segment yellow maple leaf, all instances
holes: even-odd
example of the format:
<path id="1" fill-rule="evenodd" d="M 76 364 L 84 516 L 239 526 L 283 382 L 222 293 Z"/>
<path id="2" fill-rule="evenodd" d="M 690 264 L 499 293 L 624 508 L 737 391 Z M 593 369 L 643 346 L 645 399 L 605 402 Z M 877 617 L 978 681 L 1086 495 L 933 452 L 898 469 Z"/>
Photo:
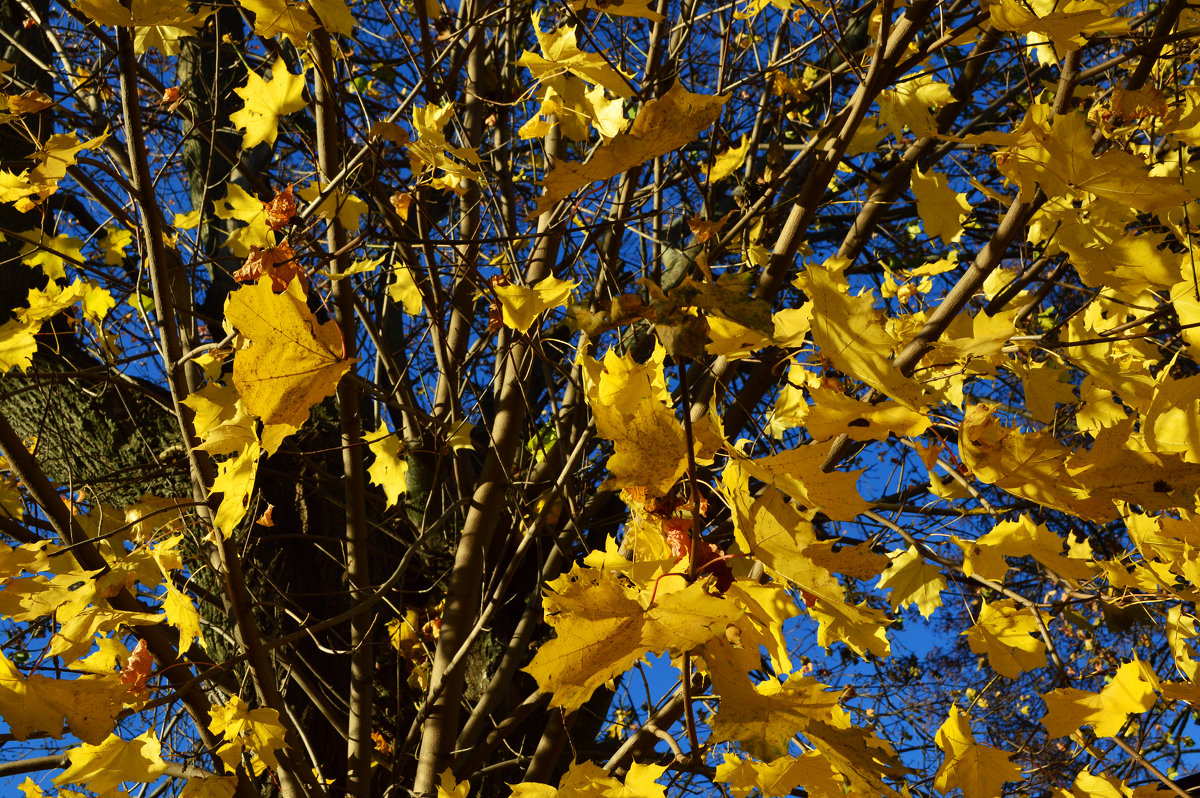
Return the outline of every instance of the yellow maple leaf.
<path id="1" fill-rule="evenodd" d="M 773 324 L 773 338 L 778 346 L 786 348 L 797 348 L 802 347 L 811 328 L 813 309 L 812 302 L 806 302 L 799 307 L 783 309 L 775 313 L 772 318 Z"/>
<path id="2" fill-rule="evenodd" d="M 861 471 L 823 471 L 822 466 L 828 454 L 829 446 L 813 443 L 755 460 L 745 459 L 739 460 L 739 464 L 750 475 L 778 488 L 811 510 L 819 510 L 835 520 L 852 520 L 869 507 L 859 494 L 856 484 Z"/>
<path id="3" fill-rule="evenodd" d="M 1044 641 L 1038 636 L 1039 628 L 1035 609 L 1018 607 L 1011 599 L 1003 599 L 990 603 L 983 602 L 976 624 L 961 634 L 966 635 L 972 652 L 986 654 L 990 665 L 997 673 L 1008 678 L 1016 678 L 1020 673 L 1044 666 L 1046 662 L 1046 649 Z"/>
<path id="4" fill-rule="evenodd" d="M 929 236 L 937 236 L 946 244 L 954 243 L 961 237 L 963 230 L 963 221 L 971 211 L 971 207 L 966 198 L 966 194 L 957 192 L 950 188 L 946 176 L 937 172 L 922 173 L 919 168 L 914 170 L 912 178 L 912 189 L 917 205 L 917 211 Z"/>
<path id="5" fill-rule="evenodd" d="M 16 174 L 8 170 L 0 170 L 0 202 L 13 203 L 19 212 L 27 212 L 57 190 L 59 181 L 65 176 L 67 168 L 75 163 L 81 149 L 97 149 L 108 136 L 108 132 L 82 143 L 74 132 L 52 135 L 31 157 L 39 163 L 35 167 Z"/>
<path id="6" fill-rule="evenodd" d="M 178 798 L 234 798 L 237 786 L 237 777 L 204 777 L 189 779 L 180 794 Z"/>
<path id="7" fill-rule="evenodd" d="M 714 183 L 729 177 L 742 167 L 749 153 L 750 139 L 748 135 L 743 135 L 737 147 L 731 147 L 717 155 L 714 159 L 711 168 L 706 168 L 704 172 L 707 182 Z"/>
<path id="8" fill-rule="evenodd" d="M 686 470 L 686 445 L 682 426 L 670 406 L 671 399 L 666 390 L 663 369 L 665 349 L 658 344 L 646 363 L 637 363 L 631 355 L 619 356 L 610 349 L 600 363 L 580 352 L 585 387 L 599 435 L 614 442 L 614 454 L 606 463 L 614 487 L 645 487 L 650 496 L 665 494 Z"/>
<path id="9" fill-rule="evenodd" d="M 1049 360 L 1039 363 L 1030 361 L 1022 362 L 1011 360 L 1004 366 L 1021 377 L 1026 406 L 1035 419 L 1043 423 L 1053 423 L 1057 404 L 1074 404 L 1076 400 L 1074 387 L 1069 379 L 1069 369 L 1064 368 Z"/>
<path id="10" fill-rule="evenodd" d="M 196 30 L 213 12 L 212 8 L 201 7 L 194 13 L 189 11 L 187 3 L 182 0 L 134 0 L 127 6 L 111 0 L 72 0 L 72 5 L 97 24 L 139 28 L 135 40 L 135 52 L 140 54 L 151 47 L 157 47 L 166 55 L 175 55 L 178 51 L 174 44 L 181 35 L 193 35 Z"/>
<path id="11" fill-rule="evenodd" d="M 310 0 L 310 6 L 321 22 L 323 27 L 331 32 L 344 35 L 350 35 L 357 23 L 351 13 L 345 0 Z"/>
<path id="12" fill-rule="evenodd" d="M 970 727 L 970 717 L 956 706 L 952 706 L 948 717 L 936 734 L 935 743 L 944 753 L 944 759 L 936 775 L 935 788 L 944 794 L 958 787 L 962 792 L 963 798 L 993 798 L 1003 793 L 1002 787 L 1006 782 L 1021 781 L 1021 767 L 1011 761 L 1011 754 L 1002 750 L 976 742 Z"/>
<path id="13" fill-rule="evenodd" d="M 666 770 L 663 766 L 633 763 L 629 767 L 623 784 L 594 762 L 573 762 L 560 779 L 557 788 L 547 784 L 528 782 L 510 785 L 513 798 L 667 798 L 664 788 L 656 782 Z"/>
<path id="14" fill-rule="evenodd" d="M 218 473 L 210 490 L 211 495 L 221 494 L 222 498 L 213 522 L 216 529 L 226 538 L 230 537 L 247 512 L 258 469 L 260 450 L 257 440 L 254 444 L 247 444 L 236 456 L 228 458 L 219 464 Z"/>
<path id="15" fill-rule="evenodd" d="M 18 787 L 24 795 L 24 798 L 44 798 L 44 794 L 41 789 L 31 778 L 27 777 L 25 781 L 21 783 Z"/>
<path id="16" fill-rule="evenodd" d="M 24 242 L 19 256 L 25 264 L 42 270 L 51 281 L 66 280 L 66 265 L 81 266 L 85 260 L 82 253 L 83 241 L 65 234 L 55 235 L 48 235 L 38 231 L 28 231 L 20 236 Z M 53 294 L 57 289 L 48 285 L 43 291 Z"/>
<path id="17" fill-rule="evenodd" d="M 118 265 L 123 262 L 128 248 L 133 242 L 133 232 L 126 228 L 114 228 L 105 229 L 105 235 L 100 244 L 104 254 L 104 262 L 109 265 Z"/>
<path id="18" fill-rule="evenodd" d="M 939 568 L 925 561 L 914 545 L 905 550 L 896 550 L 888 553 L 891 563 L 879 580 L 876 588 L 892 590 L 888 600 L 894 609 L 909 605 L 915 605 L 924 617 L 928 618 L 942 603 L 941 592 L 947 586 Z"/>
<path id="19" fill-rule="evenodd" d="M 392 270 L 393 279 L 387 288 L 387 293 L 390 299 L 403 307 L 405 313 L 416 316 L 423 312 L 423 301 L 420 290 L 415 281 L 412 269 L 407 263 L 397 262 Z"/>
<path id="20" fill-rule="evenodd" d="M 360 220 L 367 210 L 366 202 L 353 195 L 336 190 L 327 195 L 314 210 L 314 216 L 327 219 L 336 217 L 347 231 L 357 230 L 360 225 Z M 296 195 L 308 202 L 315 202 L 323 191 L 322 185 L 315 180 L 303 188 L 295 191 Z"/>
<path id="21" fill-rule="evenodd" d="M 101 677 L 83 676 L 72 680 L 55 679 L 39 675 L 24 676 L 9 659 L 0 652 L 0 711 L 15 740 L 24 740 L 37 733 L 44 733 L 59 740 L 62 736 L 65 723 L 70 732 L 84 742 L 98 743 L 111 732 L 115 718 L 121 710 L 120 696 L 127 694 L 126 688 L 118 680 L 115 673 Z"/>
<path id="22" fill-rule="evenodd" d="M 1097 737 L 1111 737 L 1119 732 L 1130 714 L 1139 714 L 1149 709 L 1156 701 L 1155 689 L 1158 685 L 1158 680 L 1149 667 L 1137 660 L 1121 665 L 1109 683 L 1098 694 L 1074 688 L 1059 688 L 1043 695 L 1048 710 L 1041 720 L 1052 738 L 1072 734 L 1084 725 L 1091 725 Z"/>
<path id="23" fill-rule="evenodd" d="M 540 56 L 526 50 L 518 60 L 518 64 L 528 67 L 542 90 L 541 104 L 536 114 L 518 130 L 518 135 L 525 139 L 545 136 L 556 122 L 563 135 L 575 141 L 587 140 L 589 123 L 607 139 L 617 135 L 625 125 L 623 100 L 631 96 L 627 80 L 600 56 L 583 52 L 578 49 L 574 26 L 566 26 L 548 34 L 541 33 L 539 13 L 535 12 L 533 18 L 542 51 Z"/>
<path id="24" fill-rule="evenodd" d="M 1031 556 L 1052 572 L 1067 579 L 1074 584 L 1093 575 L 1086 559 L 1063 557 L 1064 540 L 1042 524 L 1036 524 L 1026 515 L 1022 515 L 1018 520 L 998 522 L 991 531 L 971 544 L 960 542 L 965 551 L 964 572 L 968 574 L 976 573 L 985 578 L 998 582 L 1003 580 L 1008 567 L 1003 558 Z"/>
<path id="25" fill-rule="evenodd" d="M 986 405 L 973 405 L 965 411 L 960 438 L 960 456 L 971 471 L 980 480 L 1040 504 L 1098 520 L 1110 520 L 1118 515 L 1110 502 L 1088 498 L 1078 498 L 1064 489 L 1073 483 L 1064 472 L 1063 464 L 1071 452 L 1049 434 L 1038 431 L 1023 433 L 1003 425 L 993 414 L 993 408 Z"/>
<path id="26" fill-rule="evenodd" d="M 200 616 L 192 599 L 174 586 L 168 580 L 165 584 L 165 591 L 161 598 L 162 606 L 167 624 L 178 630 L 179 638 L 178 651 L 181 655 L 186 653 L 197 639 L 203 643 L 201 636 Z"/>
<path id="27" fill-rule="evenodd" d="M 1010 31 L 1019 34 L 1041 34 L 1051 40 L 1059 56 L 1082 47 L 1088 35 L 1104 31 L 1119 35 L 1128 31 L 1130 20 L 1113 15 L 1129 0 L 1116 0 L 1112 2 L 1100 0 L 992 0 L 988 4 L 992 26 L 999 30 Z"/>
<path id="28" fill-rule="evenodd" d="M 612 16 L 618 16 L 644 18 L 653 22 L 658 22 L 664 19 L 663 15 L 652 9 L 646 0 L 603 0 L 570 0 L 571 11 L 578 15 L 582 10 L 586 9 Z"/>
<path id="29" fill-rule="evenodd" d="M 23 371 L 32 365 L 33 356 L 37 350 L 36 334 L 42 325 L 12 319 L 0 326 L 0 374 L 14 368 Z"/>
<path id="30" fill-rule="evenodd" d="M 398 502 L 401 495 L 407 493 L 407 480 L 408 464 L 402 453 L 402 443 L 382 417 L 378 429 L 368 434 L 368 449 L 375 457 L 368 471 L 371 482 L 383 488 L 386 496 L 386 507 L 390 508 Z"/>
<path id="31" fill-rule="evenodd" d="M 1118 149 L 1110 149 L 1097 156 L 1093 154 L 1093 130 L 1082 113 L 1050 115 L 1043 106 L 1034 105 L 1016 133 L 1016 144 L 998 154 L 997 163 L 1001 171 L 1020 185 L 1022 197 L 1032 196 L 1035 183 L 1041 186 L 1049 197 L 1080 197 L 1089 194 L 1141 211 L 1153 211 L 1191 201 L 1195 197 L 1176 177 L 1151 176 L 1138 156 Z"/>
<path id="32" fill-rule="evenodd" d="M 214 202 L 213 213 L 219 219 L 232 219 L 244 222 L 247 226 L 234 230 L 228 237 L 226 243 L 236 256 L 243 259 L 250 255 L 252 247 L 267 248 L 274 246 L 275 235 L 268 225 L 269 219 L 265 204 L 234 183 L 226 183 L 226 195 L 220 200 Z"/>
<path id="33" fill-rule="evenodd" d="M 470 785 L 468 781 L 457 782 L 451 770 L 448 767 L 440 776 L 437 788 L 437 798 L 465 798 L 469 795 Z"/>
<path id="34" fill-rule="evenodd" d="M 469 147 L 456 147 L 450 144 L 442 131 L 454 114 L 454 103 L 449 102 L 439 105 L 425 105 L 412 111 L 413 128 L 418 137 L 406 145 L 412 161 L 413 173 L 423 177 L 430 172 L 439 171 L 443 173 L 432 180 L 433 187 L 462 192 L 464 181 L 482 179 L 482 173 L 472 167 L 481 162 L 479 154 Z"/>
<path id="35" fill-rule="evenodd" d="M 1077 775 L 1070 791 L 1072 795 L 1084 798 L 1133 798 L 1134 792 L 1125 782 L 1108 774 L 1094 774 L 1088 769 L 1082 769 Z M 1148 790 L 1144 792 L 1139 788 L 1139 794 L 1147 794 Z"/>
<path id="36" fill-rule="evenodd" d="M 1179 454 L 1148 452 L 1134 431 L 1135 419 L 1129 418 L 1099 431 L 1090 449 L 1069 450 L 1048 433 L 1040 431 L 1026 433 L 1004 426 L 994 416 L 992 407 L 978 404 L 965 411 L 960 440 L 960 456 L 976 477 L 1018 496 L 1095 521 L 1109 521 L 1119 517 L 1115 502 L 1137 503 L 1149 511 L 1192 507 L 1194 495 L 1200 487 L 1200 464 L 1186 462 Z"/>
<path id="37" fill-rule="evenodd" d="M 920 406 L 922 391 L 918 385 L 898 371 L 889 359 L 898 342 L 888 333 L 883 312 L 874 307 L 874 298 L 869 291 L 850 298 L 848 284 L 842 271 L 845 265 L 844 260 L 836 259 L 819 267 L 809 266 L 805 288 L 813 301 L 812 337 L 824 358 L 849 377 L 860 380 L 881 391 L 905 406 L 915 410 Z"/>
<path id="38" fill-rule="evenodd" d="M 835 641 L 843 643 L 861 657 L 868 653 L 881 658 L 890 655 L 890 644 L 886 635 L 886 628 L 890 622 L 884 612 L 869 606 L 866 600 L 855 605 L 844 601 L 828 601 L 818 597 L 812 606 L 808 608 L 809 613 L 818 623 L 817 643 L 828 650 Z"/>
<path id="39" fill-rule="evenodd" d="M 291 0 L 238 0 L 238 4 L 255 15 L 254 27 L 255 33 L 265 38 L 273 38 L 279 35 L 284 35 L 298 46 L 303 45 L 309 32 L 316 29 L 319 25 L 308 4 Z"/>
<path id="40" fill-rule="evenodd" d="M 846 433 L 851 439 L 862 441 L 885 439 L 890 433 L 900 437 L 921 435 L 933 424 L 928 415 L 916 412 L 893 401 L 888 401 L 871 404 L 823 386 L 810 389 L 813 404 L 809 410 L 805 427 L 814 440 L 826 440 Z"/>
<path id="41" fill-rule="evenodd" d="M 233 381 L 247 409 L 266 423 L 300 426 L 307 420 L 312 406 L 334 392 L 339 381 L 353 365 L 353 361 L 343 359 L 341 336 L 335 321 L 319 323 L 307 306 L 304 292 L 297 279 L 281 294 L 272 293 L 270 278 L 266 278 L 253 285 L 247 285 L 230 294 L 226 307 L 226 318 L 250 343 L 238 352 L 234 360 Z"/>
<path id="42" fill-rule="evenodd" d="M 409 608 L 404 611 L 404 617 L 394 619 L 388 622 L 387 626 L 389 641 L 392 646 L 402 657 L 411 661 L 416 661 L 419 656 L 423 656 L 420 630 L 421 626 L 420 616 L 417 609 Z"/>
<path id="43" fill-rule="evenodd" d="M 816 751 L 808 751 L 799 756 L 785 755 L 767 762 L 760 762 L 750 759 L 739 759 L 736 755 L 725 753 L 723 762 L 716 767 L 714 780 L 725 783 L 734 798 L 747 798 L 756 788 L 765 796 L 789 796 L 798 787 L 804 787 L 807 794 L 816 798 L 840 798 L 848 794 L 844 780 L 832 767 L 822 754 Z"/>
<path id="44" fill-rule="evenodd" d="M 734 459 L 726 468 L 722 476 L 723 489 L 733 511 L 735 538 L 742 547 L 754 554 L 776 578 L 794 583 L 813 600 L 807 611 L 818 623 L 818 644 L 827 647 L 840 640 L 858 654 L 868 651 L 878 656 L 886 656 L 890 649 L 885 630 L 888 622 L 883 612 L 869 607 L 864 603 L 853 605 L 846 603 L 844 589 L 830 571 L 810 555 L 817 554 L 815 528 L 796 509 L 787 504 L 779 490 L 769 487 L 752 501 L 749 493 L 747 461 Z"/>
<path id="45" fill-rule="evenodd" d="M 73 662 L 91 649 L 97 636 L 110 632 L 122 625 L 153 624 L 163 619 L 151 613 L 128 612 L 93 606 L 78 610 L 65 604 L 56 613 L 56 618 L 61 625 L 58 632 L 54 635 L 46 649 L 46 655 L 59 658 L 65 663 Z"/>
<path id="46" fill-rule="evenodd" d="M 182 403 L 194 412 L 193 422 L 196 434 L 201 442 L 196 448 L 214 455 L 219 455 L 239 452 L 246 446 L 256 440 L 254 421 L 239 398 L 235 388 L 211 381 L 207 385 L 183 398 Z"/>
<path id="47" fill-rule="evenodd" d="M 15 173 L 10 170 L 0 170 L 0 202 L 9 203 L 18 203 L 27 204 L 30 208 L 34 203 L 26 199 L 39 190 L 29 179 L 30 170 L 24 170 L 19 173 Z"/>
<path id="48" fill-rule="evenodd" d="M 617 574 L 579 565 L 549 584 L 543 602 L 547 622 L 556 630 L 556 637 L 544 643 L 526 668 L 543 692 L 553 693 L 550 704 L 569 712 L 582 706 L 599 686 L 623 673 L 650 652 L 687 651 L 723 633 L 727 624 L 736 620 L 743 610 L 734 602 L 707 593 L 703 580 L 689 585 L 680 577 L 660 580 L 653 604 L 646 608 L 650 593 L 625 585 Z"/>
<path id="49" fill-rule="evenodd" d="M 773 343 L 772 339 L 755 330 L 736 322 L 714 315 L 707 315 L 709 341 L 705 345 L 705 351 L 714 356 L 722 356 L 731 360 L 743 359 L 750 356 L 757 351 L 769 346 Z"/>
<path id="50" fill-rule="evenodd" d="M 645 104 L 628 130 L 615 136 L 598 148 L 586 162 L 559 161 L 541 181 L 545 192 L 538 200 L 531 217 L 536 217 L 552 209 L 558 202 L 589 183 L 608 179 L 652 158 L 669 152 L 690 143 L 697 135 L 715 122 L 728 97 L 692 94 L 677 83 L 662 96 Z"/>
<path id="51" fill-rule="evenodd" d="M 571 291 L 579 284 L 572 281 L 558 279 L 552 276 L 547 276 L 533 285 L 528 286 L 512 285 L 494 285 L 494 290 L 501 307 L 503 321 L 505 325 L 522 333 L 526 333 L 532 325 L 537 316 L 544 312 L 566 305 Z"/>
<path id="52" fill-rule="evenodd" d="M 932 135 L 937 131 L 934 123 L 933 108 L 955 101 L 947 83 L 934 80 L 932 76 L 926 73 L 897 82 L 893 88 L 881 91 L 878 102 L 880 107 L 879 121 L 887 127 L 897 139 L 902 138 L 904 127 L 919 137 Z"/>
<path id="53" fill-rule="evenodd" d="M 230 115 L 230 121 L 237 127 L 246 131 L 243 137 L 243 148 L 248 149 L 262 142 L 274 145 L 278 132 L 278 126 L 281 117 L 305 107 L 307 103 L 303 96 L 305 85 L 304 76 L 291 74 L 282 59 L 277 59 L 272 68 L 272 78 L 268 82 L 254 72 L 248 72 L 246 85 L 234 90 L 244 101 L 244 107 Z"/>
<path id="54" fill-rule="evenodd" d="M 161 744 L 154 729 L 150 729 L 132 740 L 125 740 L 113 734 L 98 745 L 83 744 L 68 751 L 70 765 L 52 781 L 57 785 L 76 783 L 84 784 L 92 791 L 102 794 L 115 789 L 121 782 L 153 782 L 165 772 L 167 766 L 161 755 Z"/>
<path id="55" fill-rule="evenodd" d="M 1170 368 L 1160 374 L 1149 406 L 1144 412 L 1142 430 L 1148 450 L 1157 453 L 1175 453 L 1192 463 L 1200 462 L 1200 432 L 1194 422 L 1200 402 L 1200 378 L 1194 377 L 1176 379 L 1170 378 Z"/>
<path id="56" fill-rule="evenodd" d="M 108 293 L 92 283 L 77 278 L 68 286 L 62 286 L 55 280 L 50 281 L 45 288 L 30 290 L 25 299 L 26 307 L 16 309 L 15 318 L 0 326 L 0 374 L 13 367 L 23 371 L 31 365 L 33 356 L 37 349 L 36 335 L 40 330 L 44 322 L 77 303 L 81 303 L 86 314 L 101 316 L 116 303 Z"/>
<path id="57" fill-rule="evenodd" d="M 278 766 L 276 752 L 287 747 L 284 728 L 278 719 L 278 711 L 268 708 L 251 709 L 240 697 L 233 694 L 223 706 L 211 706 L 210 711 L 209 731 L 222 734 L 226 742 L 218 751 L 218 755 L 224 761 L 229 772 L 234 772 L 240 764 L 243 750 L 247 748 L 259 757 L 272 769 Z"/>
<path id="58" fill-rule="evenodd" d="M 748 752 L 761 759 L 770 760 L 786 754 L 791 740 L 797 733 L 803 732 L 813 720 L 834 724 L 847 724 L 848 717 L 838 704 L 840 693 L 810 677 L 793 674 L 782 683 L 773 678 L 756 685 L 745 679 L 739 692 L 723 692 L 718 710 L 712 722 L 712 740 L 717 741 L 736 741 Z"/>
<path id="59" fill-rule="evenodd" d="M 906 773 L 912 772 L 903 766 L 891 746 L 868 730 L 856 727 L 845 727 L 814 720 L 805 733 L 814 748 L 823 755 L 845 780 L 848 794 L 875 795 L 881 798 L 901 798 L 900 794 L 884 780 L 903 780 Z"/>
<path id="60" fill-rule="evenodd" d="M 36 89 L 32 89 L 19 94 L 4 94 L 4 100 L 8 106 L 8 110 L 14 114 L 21 115 L 32 113 L 37 113 L 52 106 L 55 102 L 49 97 Z"/>

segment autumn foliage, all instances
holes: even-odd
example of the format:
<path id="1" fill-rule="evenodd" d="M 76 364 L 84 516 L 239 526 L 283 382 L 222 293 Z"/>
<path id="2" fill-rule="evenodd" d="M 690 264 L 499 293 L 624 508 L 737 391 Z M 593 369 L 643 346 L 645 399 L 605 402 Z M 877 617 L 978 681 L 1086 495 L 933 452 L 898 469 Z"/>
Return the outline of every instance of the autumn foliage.
<path id="1" fill-rule="evenodd" d="M 242 798 L 733 795 L 1150 798 L 1195 768 L 1200 533 L 1200 276 L 1190 238 L 1200 221 L 1198 13 L 1182 0 L 947 0 L 502 3 L 472 2 L 0 0 L 0 538 L 0 710 L 5 795 Z"/>

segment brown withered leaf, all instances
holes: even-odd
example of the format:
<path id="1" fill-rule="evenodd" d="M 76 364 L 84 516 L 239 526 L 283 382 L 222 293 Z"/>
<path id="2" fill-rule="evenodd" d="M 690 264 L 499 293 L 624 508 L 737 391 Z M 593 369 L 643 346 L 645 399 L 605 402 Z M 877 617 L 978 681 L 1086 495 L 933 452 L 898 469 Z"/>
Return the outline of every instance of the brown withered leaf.
<path id="1" fill-rule="evenodd" d="M 272 277 L 272 291 L 284 291 L 293 278 L 299 278 L 303 288 L 307 290 L 306 278 L 289 244 L 285 241 L 275 247 L 267 248 L 251 247 L 251 253 L 242 266 L 232 275 L 236 282 L 249 283 L 255 282 L 264 275 Z"/>
<path id="2" fill-rule="evenodd" d="M 267 224 L 270 229 L 278 231 L 290 224 L 292 219 L 297 216 L 298 211 L 293 191 L 293 184 L 289 184 L 286 189 L 277 193 L 273 199 L 264 204 Z"/>

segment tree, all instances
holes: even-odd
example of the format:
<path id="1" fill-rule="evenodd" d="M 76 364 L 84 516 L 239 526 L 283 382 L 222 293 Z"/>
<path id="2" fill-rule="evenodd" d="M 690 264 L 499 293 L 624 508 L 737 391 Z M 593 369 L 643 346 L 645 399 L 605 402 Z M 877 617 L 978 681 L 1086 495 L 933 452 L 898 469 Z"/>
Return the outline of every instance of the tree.
<path id="1" fill-rule="evenodd" d="M 734 3 L 382 4 L 277 0 L 5 2 L 0 223 L 6 317 L 0 325 L 0 449 L 3 453 L 0 714 L 10 729 L 1 771 L 28 795 L 322 796 L 627 794 L 900 795 L 1125 795 L 1171 789 L 1192 764 L 1196 620 L 1200 287 L 1191 242 L 1197 184 L 1196 14 L 1185 3 L 1025 2 Z"/>

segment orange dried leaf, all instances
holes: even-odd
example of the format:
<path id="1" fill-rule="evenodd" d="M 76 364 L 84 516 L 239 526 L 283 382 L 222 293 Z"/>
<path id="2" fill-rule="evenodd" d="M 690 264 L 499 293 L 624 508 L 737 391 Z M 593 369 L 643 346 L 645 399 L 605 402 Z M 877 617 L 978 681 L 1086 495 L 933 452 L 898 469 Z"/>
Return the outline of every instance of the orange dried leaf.
<path id="1" fill-rule="evenodd" d="M 294 278 L 299 278 L 303 288 L 307 292 L 307 285 L 303 272 L 289 244 L 285 241 L 275 247 L 263 248 L 252 246 L 250 253 L 242 267 L 235 272 L 233 276 L 236 281 L 244 283 L 256 282 L 264 275 L 272 277 L 272 291 L 283 292 Z"/>
<path id="2" fill-rule="evenodd" d="M 160 105 L 166 105 L 169 113 L 174 113 L 186 98 L 188 93 L 179 86 L 173 86 L 167 88 L 163 93 Z"/>
<path id="3" fill-rule="evenodd" d="M 268 504 L 267 508 L 256 521 L 256 524 L 266 527 L 274 527 L 273 515 L 274 505 Z"/>
<path id="4" fill-rule="evenodd" d="M 289 184 L 285 190 L 278 192 L 271 201 L 264 203 L 265 207 L 267 224 L 270 229 L 277 231 L 289 225 L 292 219 L 298 212 L 293 190 L 293 184 Z"/>
<path id="5" fill-rule="evenodd" d="M 127 663 L 121 672 L 121 682 L 129 687 L 130 691 L 134 693 L 140 693 L 145 689 L 153 664 L 153 658 L 147 647 L 145 640 L 139 640 L 137 645 L 131 653 Z"/>

